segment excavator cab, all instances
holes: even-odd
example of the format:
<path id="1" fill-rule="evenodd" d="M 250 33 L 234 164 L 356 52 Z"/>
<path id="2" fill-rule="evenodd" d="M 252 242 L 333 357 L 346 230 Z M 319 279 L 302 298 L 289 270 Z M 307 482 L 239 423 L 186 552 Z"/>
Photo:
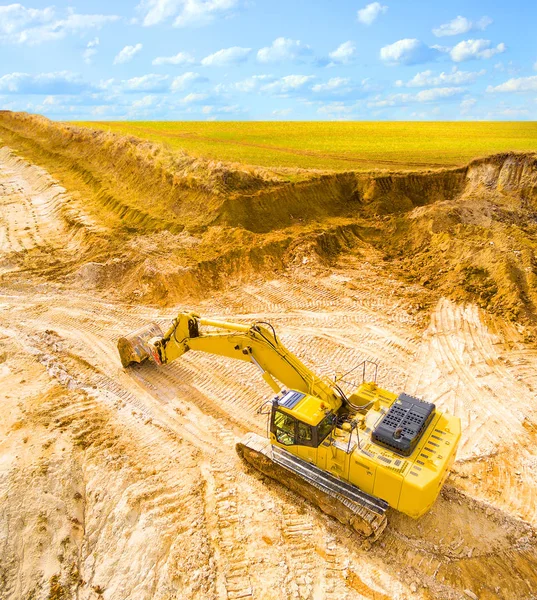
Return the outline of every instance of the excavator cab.
<path id="1" fill-rule="evenodd" d="M 270 430 L 274 441 L 283 446 L 305 446 L 316 448 L 323 442 L 333 429 L 335 425 L 335 417 L 331 411 L 323 408 L 323 403 L 317 398 L 295 390 L 283 392 L 282 398 L 276 397 L 273 402 L 271 413 Z M 295 407 L 300 403 L 300 409 L 295 411 Z"/>

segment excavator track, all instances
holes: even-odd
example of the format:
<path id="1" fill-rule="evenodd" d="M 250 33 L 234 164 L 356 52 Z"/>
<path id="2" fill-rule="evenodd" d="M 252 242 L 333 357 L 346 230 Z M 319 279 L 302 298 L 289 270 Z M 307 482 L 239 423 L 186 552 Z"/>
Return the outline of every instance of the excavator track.
<path id="1" fill-rule="evenodd" d="M 386 510 L 390 507 L 385 501 L 367 494 L 357 488 L 306 462 L 279 447 L 273 447 L 268 439 L 254 433 L 248 433 L 236 446 L 236 450 L 243 460 L 267 476 L 279 482 L 317 506 L 324 512 L 335 518 L 342 523 L 349 525 L 362 536 L 373 542 L 379 538 L 387 524 Z"/>

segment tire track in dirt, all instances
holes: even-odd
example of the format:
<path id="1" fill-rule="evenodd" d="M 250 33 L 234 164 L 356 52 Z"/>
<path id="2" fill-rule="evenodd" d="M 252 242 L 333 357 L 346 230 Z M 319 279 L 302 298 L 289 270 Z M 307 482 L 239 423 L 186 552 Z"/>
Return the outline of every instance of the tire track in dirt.
<path id="1" fill-rule="evenodd" d="M 534 499 L 537 493 L 537 481 L 533 467 L 535 458 L 532 450 L 536 437 L 525 425 L 528 415 L 535 414 L 535 394 L 519 374 L 514 373 L 500 361 L 501 337 L 487 329 L 485 321 L 477 307 L 457 306 L 444 298 L 439 304 L 434 314 L 418 359 L 426 368 L 420 366 L 409 383 L 409 390 L 422 395 L 462 417 L 463 435 L 457 470 L 463 479 L 456 479 L 463 489 L 535 524 L 537 515 Z"/>
<path id="2" fill-rule="evenodd" d="M 62 378 L 59 365 L 49 362 L 48 367 L 51 376 L 63 381 L 63 391 L 51 393 L 35 405 L 27 418 L 34 419 L 47 429 L 47 457 L 38 464 L 39 478 L 49 477 L 52 488 L 45 489 L 43 500 L 52 489 L 52 500 L 61 493 L 61 484 L 70 492 L 69 529 L 62 525 L 52 541 L 51 550 L 57 545 L 60 560 L 50 555 L 46 569 L 67 573 L 56 581 L 65 597 L 92 596 L 98 588 L 117 598 L 126 598 L 131 594 L 148 597 L 155 587 L 169 586 L 179 569 L 191 564 L 195 569 L 203 568 L 203 524 L 193 526 L 199 510 L 198 494 L 199 480 L 192 453 L 184 444 L 171 462 L 167 453 L 169 446 L 161 435 L 155 435 L 151 444 L 140 444 L 140 421 L 134 422 L 132 427 L 124 420 L 119 428 L 116 416 L 122 412 L 114 406 L 107 407 L 102 395 L 96 391 L 91 397 L 74 379 L 68 380 Z M 20 556 L 15 568 L 14 582 L 24 577 L 22 567 L 35 551 L 36 537 L 31 536 L 24 556 Z M 184 590 L 204 587 L 204 582 L 189 581 L 190 575 L 184 576 Z M 19 586 L 12 594 L 3 589 L 0 593 L 1 598 L 27 597 Z M 42 522 L 47 523 L 46 519 L 57 518 L 55 510 L 47 511 L 45 501 Z M 32 361 L 21 352 L 17 360 L 24 365 Z M 68 453 L 61 458 L 54 456 L 54 448 Z M 188 553 L 195 548 L 195 539 L 201 544 L 193 556 Z M 176 460 L 183 466 L 179 473 L 174 466 Z M 211 582 L 201 593 L 207 598 Z M 72 463 L 77 473 L 66 471 Z M 38 588 L 44 591 L 48 588 L 48 581 Z M 34 581 L 29 583 L 39 584 L 39 571 Z M 55 435 L 60 437 L 51 447 Z M 37 357 L 41 362 L 44 356 L 38 353 Z"/>
<path id="3" fill-rule="evenodd" d="M 114 380 L 102 378 L 96 382 L 100 388 L 114 392 L 117 397 L 130 402 L 135 402 L 137 408 L 149 409 L 144 414 L 144 419 L 145 417 L 163 420 L 161 414 L 157 414 L 154 409 L 154 399 L 149 406 L 144 401 L 139 405 L 139 394 L 134 393 L 133 383 L 127 381 L 131 378 L 123 376 L 119 378 L 128 388 L 128 392 L 122 391 L 122 384 Z M 168 376 L 161 370 L 151 367 L 147 370 L 145 365 L 138 368 L 140 372 L 148 370 L 150 372 L 154 370 L 149 380 L 154 389 L 153 394 L 159 398 L 159 402 L 164 404 L 168 409 L 173 402 L 181 399 L 181 394 L 177 395 L 177 388 L 172 386 Z M 89 333 L 91 326 L 88 324 L 81 329 L 71 330 L 70 338 L 84 341 L 88 346 L 88 350 L 82 351 L 82 354 L 89 356 L 89 347 L 100 348 L 99 353 L 102 357 L 98 366 L 99 369 L 103 368 L 106 363 L 111 361 L 115 351 L 113 345 L 108 341 L 95 344 L 95 332 Z M 297 535 L 293 534 L 295 522 L 290 518 L 283 521 L 283 536 L 286 542 L 286 548 L 295 548 L 291 543 L 295 537 L 301 542 L 296 545 L 296 552 L 294 553 L 289 549 L 289 556 L 295 557 L 304 556 L 304 548 L 302 542 L 304 538 L 308 539 L 307 535 L 299 534 Z M 428 568 L 423 565 L 424 555 L 418 551 L 418 555 L 408 555 L 408 564 L 419 564 L 420 569 L 423 571 L 426 577 L 434 578 L 439 572 L 439 568 L 445 566 L 442 557 L 430 563 Z M 384 542 L 388 550 L 387 555 L 398 555 L 401 551 L 401 545 L 400 541 L 396 540 L 392 543 Z M 293 581 L 303 581 L 308 585 L 307 574 L 299 569 L 295 574 L 297 579 L 293 576 Z M 181 431 L 181 424 L 177 421 L 172 422 L 168 420 L 170 429 L 177 431 Z M 208 368 L 220 371 L 222 366 L 213 364 L 202 365 L 202 371 Z M 198 439 L 202 438 L 201 429 L 190 429 L 190 434 Z M 66 320 L 69 324 L 69 328 L 75 326 L 76 322 L 69 313 Z M 236 412 L 231 403 L 225 408 L 231 412 Z M 218 426 L 214 425 L 209 437 L 210 439 L 214 439 L 214 430 Z M 231 370 L 229 376 L 233 378 L 237 378 L 237 373 Z M 232 440 L 230 440 L 228 445 L 230 453 L 233 453 L 232 446 Z M 221 389 L 222 384 L 222 380 L 215 384 L 217 388 Z M 308 575 L 314 581 L 321 580 L 321 576 L 316 579 L 312 575 Z M 53 314 L 54 318 L 58 319 L 56 309 Z M 218 415 L 216 419 L 212 419 L 213 423 L 217 423 Z M 241 502 L 244 502 L 244 497 L 241 495 Z M 210 380 L 205 385 L 210 386 Z M 205 406 L 198 407 L 203 410 Z M 386 537 L 390 539 L 390 533 Z M 109 368 L 116 369 L 116 367 L 110 367 Z M 299 525 L 298 530 L 302 530 Z M 246 586 L 242 589 L 248 589 Z M 292 591 L 296 591 L 294 587 Z M 206 394 L 201 394 L 202 397 Z M 290 531 L 290 534 L 285 533 Z"/>
<path id="4" fill-rule="evenodd" d="M 28 280 L 31 276 L 53 278 L 58 274 L 78 266 L 78 258 L 73 258 L 87 250 L 90 242 L 100 235 L 108 233 L 108 228 L 99 226 L 82 212 L 76 202 L 66 194 L 66 190 L 57 184 L 46 171 L 23 160 L 6 147 L 1 147 L 0 155 L 0 274 L 15 273 L 23 274 Z"/>
<path id="5" fill-rule="evenodd" d="M 4 225 L 8 232 L 9 246 L 3 245 L 2 250 L 6 252 L 20 251 L 42 246 L 49 251 L 66 247 L 67 222 L 63 218 L 64 214 L 69 213 L 73 221 L 78 220 L 86 231 L 95 231 L 100 229 L 87 219 L 77 218 L 76 208 L 67 206 L 70 200 L 66 194 L 65 189 L 57 185 L 43 169 L 29 164 L 4 147 L 0 149 L 0 183 L 2 190 L 0 197 L 3 204 L 10 207 L 2 211 Z"/>
<path id="6" fill-rule="evenodd" d="M 217 588 L 221 597 L 230 599 L 251 598 L 253 594 L 252 584 L 249 574 L 250 563 L 245 553 L 244 542 L 245 534 L 237 508 L 239 501 L 232 474 L 226 469 L 205 466 L 201 471 L 205 481 L 205 502 L 206 520 L 212 527 L 214 533 L 211 537 L 213 545 L 213 554 L 216 558 L 217 568 Z"/>

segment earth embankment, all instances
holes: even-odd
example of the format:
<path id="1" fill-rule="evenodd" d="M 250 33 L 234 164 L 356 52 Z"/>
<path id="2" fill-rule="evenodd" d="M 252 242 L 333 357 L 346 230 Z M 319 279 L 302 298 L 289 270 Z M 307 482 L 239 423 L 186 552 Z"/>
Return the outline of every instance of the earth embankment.
<path id="1" fill-rule="evenodd" d="M 45 168 L 70 191 L 71 207 L 82 206 L 87 219 L 109 233 L 80 248 L 80 262 L 72 261 L 50 271 L 51 276 L 61 277 L 104 289 L 123 298 L 168 304 L 247 281 L 260 273 L 267 277 L 286 269 L 302 266 L 323 271 L 343 254 L 383 256 L 385 268 L 399 277 L 458 300 L 473 300 L 483 307 L 528 322 L 535 320 L 537 191 L 537 155 L 508 153 L 477 159 L 465 167 L 415 172 L 334 172 L 285 168 L 271 169 L 202 159 L 136 138 L 50 121 L 42 117 L 4 111 L 0 113 L 0 138 L 15 154 L 13 160 L 26 159 Z"/>

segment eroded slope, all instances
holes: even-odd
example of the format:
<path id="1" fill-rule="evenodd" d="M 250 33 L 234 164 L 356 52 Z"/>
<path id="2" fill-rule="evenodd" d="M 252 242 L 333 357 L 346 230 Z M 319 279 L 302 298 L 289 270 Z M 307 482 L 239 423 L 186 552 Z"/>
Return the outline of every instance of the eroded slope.
<path id="1" fill-rule="evenodd" d="M 0 137 L 24 157 L 49 169 L 68 188 L 74 204 L 81 198 L 85 217 L 106 233 L 91 242 L 91 250 L 79 261 L 62 261 L 58 268 L 47 271 L 40 262 L 42 257 L 27 254 L 45 277 L 96 288 L 123 299 L 172 305 L 183 299 L 197 297 L 208 289 L 223 289 L 263 272 L 268 276 L 295 265 L 315 263 L 321 270 L 331 266 L 341 253 L 367 257 L 380 251 L 390 272 L 457 300 L 466 300 L 529 325 L 535 324 L 537 160 L 535 155 L 505 154 L 477 160 L 464 168 L 415 173 L 324 173 L 316 171 L 267 170 L 194 158 L 145 141 L 52 122 L 44 118 L 4 111 L 0 115 Z"/>

